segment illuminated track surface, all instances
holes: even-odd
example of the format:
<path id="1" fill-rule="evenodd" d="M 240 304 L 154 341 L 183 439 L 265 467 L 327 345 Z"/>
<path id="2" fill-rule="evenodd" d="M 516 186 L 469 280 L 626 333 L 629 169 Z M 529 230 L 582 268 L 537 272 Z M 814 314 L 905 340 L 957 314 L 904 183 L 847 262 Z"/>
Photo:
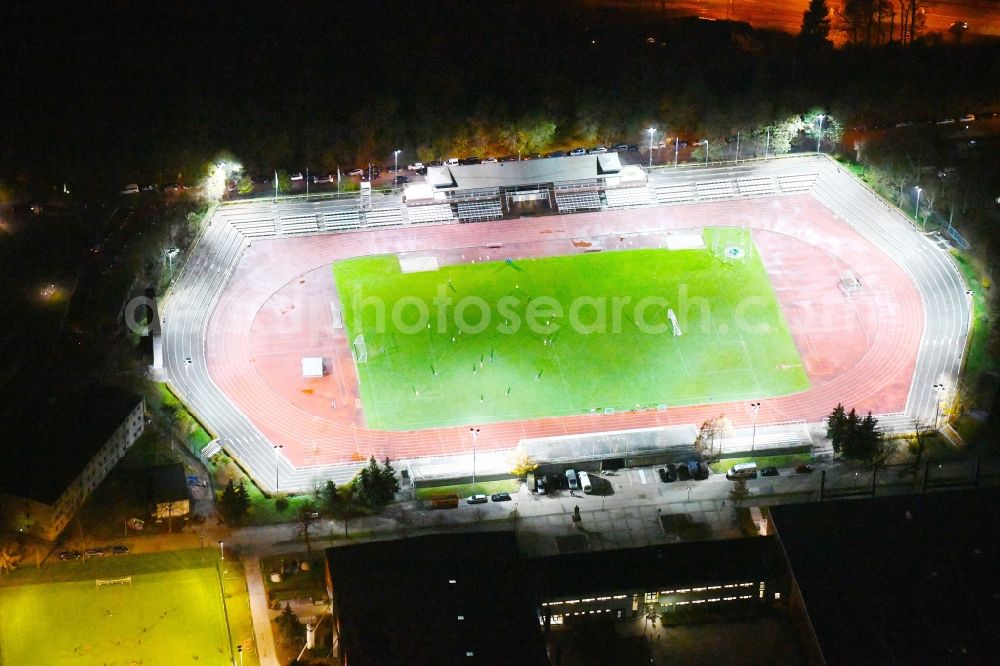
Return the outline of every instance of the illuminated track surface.
<path id="1" fill-rule="evenodd" d="M 818 382 L 811 371 L 812 388 L 801 393 L 766 400 L 760 411 L 760 424 L 794 421 L 819 422 L 837 402 L 882 414 L 882 424 L 900 429 L 934 420 L 937 396 L 932 385 L 957 379 L 971 315 L 964 285 L 947 254 L 918 232 L 899 213 L 825 158 L 802 157 L 733 166 L 659 170 L 650 174 L 650 191 L 680 191 L 706 183 L 796 180 L 806 183 L 799 194 L 721 200 L 486 223 L 408 226 L 281 239 L 258 220 L 291 219 L 350 209 L 355 201 L 252 203 L 220 207 L 161 309 L 166 375 L 172 386 L 264 488 L 288 491 L 306 489 L 317 476 L 346 481 L 369 454 L 396 460 L 465 454 L 471 450 L 467 426 L 402 432 L 371 431 L 351 420 L 308 413 L 281 396 L 254 368 L 251 335 L 256 316 L 274 294 L 305 274 L 344 258 L 376 253 L 437 249 L 485 247 L 487 243 L 567 242 L 575 238 L 729 225 L 749 225 L 760 245 L 765 266 L 783 244 L 811 247 L 839 268 L 854 270 L 862 277 L 867 305 L 859 351 L 849 365 Z M 478 439 L 478 451 L 510 449 L 524 438 L 697 423 L 724 412 L 740 427 L 753 417 L 745 402 L 604 415 L 580 415 L 490 424 Z M 803 357 L 810 342 L 790 315 L 781 276 L 794 285 L 794 256 L 787 266 L 767 266 Z M 386 216 L 399 209 L 398 199 L 380 199 Z M 236 226 L 267 237 L 247 239 Z M 283 445 L 276 457 L 274 444 Z"/>

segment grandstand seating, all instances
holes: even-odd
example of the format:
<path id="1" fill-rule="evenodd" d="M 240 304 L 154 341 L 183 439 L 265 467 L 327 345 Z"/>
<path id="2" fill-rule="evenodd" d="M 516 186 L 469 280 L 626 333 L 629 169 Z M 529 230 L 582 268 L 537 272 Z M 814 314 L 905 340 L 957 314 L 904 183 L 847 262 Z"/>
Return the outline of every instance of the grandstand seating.
<path id="1" fill-rule="evenodd" d="M 610 189 L 605 192 L 607 208 L 628 208 L 649 206 L 651 202 L 650 192 L 648 188 L 644 186 L 619 189 Z"/>
<path id="2" fill-rule="evenodd" d="M 779 187 L 782 193 L 794 193 L 810 191 L 817 179 L 818 173 L 803 173 L 801 174 L 778 175 L 778 181 Z"/>
<path id="3" fill-rule="evenodd" d="M 666 183 L 653 185 L 653 191 L 657 202 L 661 204 L 672 204 L 695 201 L 695 193 L 692 184 L 688 182 L 679 182 L 677 183 Z"/>
<path id="4" fill-rule="evenodd" d="M 740 196 L 748 197 L 771 196 L 776 195 L 776 186 L 773 178 L 768 176 L 767 177 L 739 178 L 736 181 L 736 188 Z"/>
<path id="5" fill-rule="evenodd" d="M 398 206 L 390 208 L 376 208 L 364 212 L 363 226 L 368 227 L 376 227 L 395 226 L 404 224 L 403 213 L 402 208 Z"/>
<path id="6" fill-rule="evenodd" d="M 278 222 L 278 234 L 285 235 L 312 234 L 320 231 L 318 215 L 314 214 L 304 215 L 281 217 Z"/>
<path id="7" fill-rule="evenodd" d="M 353 208 L 323 213 L 320 224 L 322 230 L 329 231 L 337 231 L 353 229 L 360 227 L 361 222 L 358 210 Z"/>
<path id="8" fill-rule="evenodd" d="M 464 222 L 475 222 L 501 219 L 503 215 L 501 204 L 498 200 L 488 200 L 490 201 L 462 202 L 457 204 L 458 214 L 459 219 Z"/>
<path id="9" fill-rule="evenodd" d="M 276 234 L 275 221 L 273 218 L 231 218 L 230 223 L 244 236 L 250 238 L 270 237 Z"/>
<path id="10" fill-rule="evenodd" d="M 697 198 L 700 201 L 733 198 L 737 194 L 734 187 L 734 180 L 726 180 L 699 182 L 696 184 Z"/>
<path id="11" fill-rule="evenodd" d="M 555 196 L 558 209 L 560 213 L 567 213 L 582 210 L 597 210 L 601 209 L 601 200 L 598 192 L 593 191 L 562 192 L 557 190 Z"/>
<path id="12" fill-rule="evenodd" d="M 405 209 L 408 222 L 413 224 L 430 223 L 438 223 L 455 222 L 455 217 L 449 204 L 433 204 L 435 205 L 413 206 Z"/>

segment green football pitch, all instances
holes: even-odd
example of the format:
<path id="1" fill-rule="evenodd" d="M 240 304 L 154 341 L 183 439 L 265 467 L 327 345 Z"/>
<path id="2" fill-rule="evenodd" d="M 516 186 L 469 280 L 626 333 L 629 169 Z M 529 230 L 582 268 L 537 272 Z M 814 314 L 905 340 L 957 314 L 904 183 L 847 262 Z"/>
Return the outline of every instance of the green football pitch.
<path id="1" fill-rule="evenodd" d="M 790 394 L 808 388 L 808 380 L 765 271 L 749 234 L 738 228 L 704 229 L 704 249 L 640 249 L 544 258 L 442 266 L 434 270 L 403 273 L 396 255 L 364 257 L 335 263 L 333 269 L 349 339 L 355 353 L 367 426 L 374 429 L 401 430 L 629 409 L 698 404 Z M 676 335 L 669 314 L 674 314 L 681 335 Z"/>
<path id="2" fill-rule="evenodd" d="M 46 584 L 19 585 L 0 589 L 0 662 L 3 666 L 40 665 L 162 664 L 167 665 L 186 664 L 231 665 L 230 644 L 218 574 L 215 566 L 133 575 L 131 584 L 97 586 L 95 579 Z M 71 568 L 75 562 L 58 565 Z"/>

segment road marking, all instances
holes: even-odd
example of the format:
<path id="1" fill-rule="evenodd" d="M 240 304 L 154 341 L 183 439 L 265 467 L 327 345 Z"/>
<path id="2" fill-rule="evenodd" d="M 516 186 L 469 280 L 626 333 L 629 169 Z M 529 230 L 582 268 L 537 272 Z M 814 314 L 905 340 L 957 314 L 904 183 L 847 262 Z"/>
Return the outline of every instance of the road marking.
<path id="1" fill-rule="evenodd" d="M 641 469 L 639 470 L 638 470 L 641 482 L 644 486 L 647 483 L 645 474 L 645 470 Z"/>

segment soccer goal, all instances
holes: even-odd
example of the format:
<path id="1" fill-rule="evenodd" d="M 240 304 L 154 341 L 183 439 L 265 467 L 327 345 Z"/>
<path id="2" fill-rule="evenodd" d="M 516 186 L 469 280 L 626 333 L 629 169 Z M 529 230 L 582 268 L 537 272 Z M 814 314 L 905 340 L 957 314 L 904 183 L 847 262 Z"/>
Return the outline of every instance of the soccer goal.
<path id="1" fill-rule="evenodd" d="M 111 579 L 96 579 L 96 587 L 100 588 L 104 586 L 125 585 L 132 585 L 132 576 L 127 577 Z"/>
<path id="2" fill-rule="evenodd" d="M 368 353 L 363 334 L 357 336 L 353 343 L 353 347 L 356 360 L 359 363 L 367 363 L 368 359 Z"/>

